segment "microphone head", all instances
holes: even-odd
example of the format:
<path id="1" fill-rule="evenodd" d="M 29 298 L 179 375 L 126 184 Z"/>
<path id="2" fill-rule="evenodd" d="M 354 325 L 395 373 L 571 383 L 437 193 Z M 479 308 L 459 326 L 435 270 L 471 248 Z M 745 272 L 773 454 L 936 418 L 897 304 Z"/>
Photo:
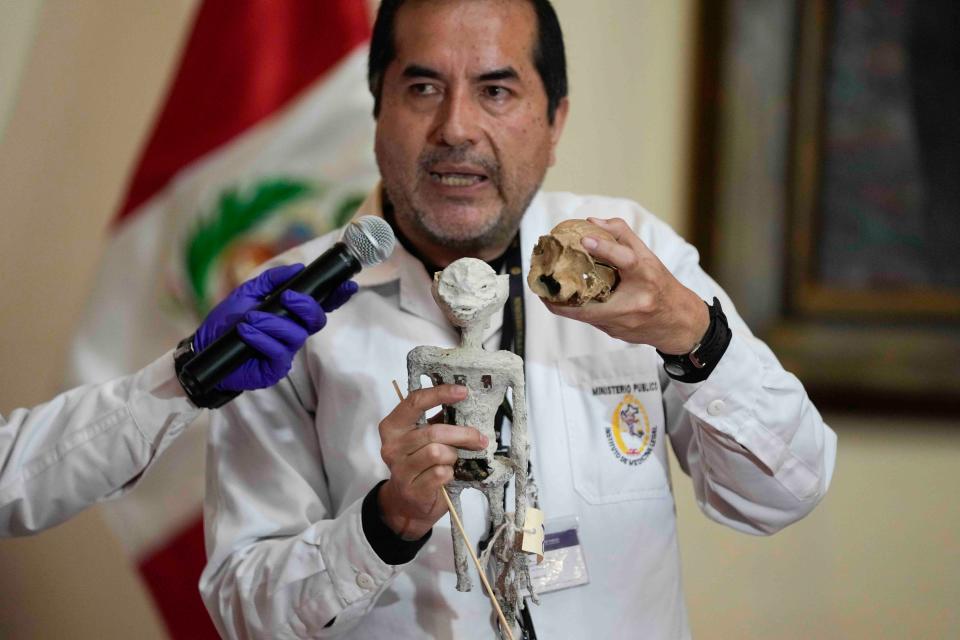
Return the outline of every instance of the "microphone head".
<path id="1" fill-rule="evenodd" d="M 359 217 L 347 225 L 341 238 L 353 256 L 365 267 L 380 263 L 391 255 L 396 241 L 391 227 L 386 221 L 379 217 L 367 215 Z"/>

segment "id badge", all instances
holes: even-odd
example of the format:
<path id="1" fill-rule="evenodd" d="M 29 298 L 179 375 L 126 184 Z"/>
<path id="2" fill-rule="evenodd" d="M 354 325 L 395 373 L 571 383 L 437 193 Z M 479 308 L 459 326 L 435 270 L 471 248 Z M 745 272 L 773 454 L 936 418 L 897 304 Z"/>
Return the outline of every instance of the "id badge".
<path id="1" fill-rule="evenodd" d="M 528 556 L 528 562 L 531 579 L 535 592 L 539 595 L 586 584 L 589 580 L 584 554 L 579 539 L 579 522 L 577 517 L 567 517 L 548 521 L 544 526 L 545 531 L 543 560 L 538 564 L 536 555 Z"/>

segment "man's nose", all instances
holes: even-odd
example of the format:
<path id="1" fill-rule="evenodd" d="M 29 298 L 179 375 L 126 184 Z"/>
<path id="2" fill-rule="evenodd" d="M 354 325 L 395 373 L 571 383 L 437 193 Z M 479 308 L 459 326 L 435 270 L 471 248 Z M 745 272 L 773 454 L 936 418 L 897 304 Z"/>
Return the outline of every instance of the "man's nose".
<path id="1" fill-rule="evenodd" d="M 479 133 L 479 115 L 476 102 L 467 91 L 458 90 L 449 93 L 443 103 L 442 108 L 437 112 L 436 143 L 448 146 L 474 145 L 478 141 Z"/>

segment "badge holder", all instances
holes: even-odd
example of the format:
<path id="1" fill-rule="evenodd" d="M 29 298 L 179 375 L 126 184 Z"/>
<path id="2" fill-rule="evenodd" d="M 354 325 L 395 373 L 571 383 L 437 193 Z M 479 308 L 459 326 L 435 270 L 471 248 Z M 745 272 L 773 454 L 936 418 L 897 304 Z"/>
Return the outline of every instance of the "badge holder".
<path id="1" fill-rule="evenodd" d="M 568 588 L 580 586 L 590 582 L 582 547 L 579 540 L 579 518 L 571 516 L 548 520 L 544 525 L 545 536 L 543 561 L 539 562 L 537 556 L 533 555 L 528 558 L 532 583 L 537 594 L 541 595 Z"/>

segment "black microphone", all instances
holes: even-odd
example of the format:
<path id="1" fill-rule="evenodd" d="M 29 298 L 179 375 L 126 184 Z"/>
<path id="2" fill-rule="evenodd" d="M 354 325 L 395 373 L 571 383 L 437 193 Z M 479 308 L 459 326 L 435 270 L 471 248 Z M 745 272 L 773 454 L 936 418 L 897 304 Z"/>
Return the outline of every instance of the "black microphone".
<path id="1" fill-rule="evenodd" d="M 379 217 L 363 216 L 348 224 L 340 240 L 282 286 L 270 293 L 256 309 L 283 317 L 297 319 L 282 304 L 279 294 L 288 289 L 309 295 L 319 302 L 328 296 L 335 288 L 365 267 L 382 262 L 392 253 L 396 240 L 389 224 Z M 257 357 L 258 352 L 241 340 L 235 326 L 186 362 L 178 372 L 178 379 L 190 398 L 201 398 L 209 394 L 220 381 L 249 359 Z"/>

